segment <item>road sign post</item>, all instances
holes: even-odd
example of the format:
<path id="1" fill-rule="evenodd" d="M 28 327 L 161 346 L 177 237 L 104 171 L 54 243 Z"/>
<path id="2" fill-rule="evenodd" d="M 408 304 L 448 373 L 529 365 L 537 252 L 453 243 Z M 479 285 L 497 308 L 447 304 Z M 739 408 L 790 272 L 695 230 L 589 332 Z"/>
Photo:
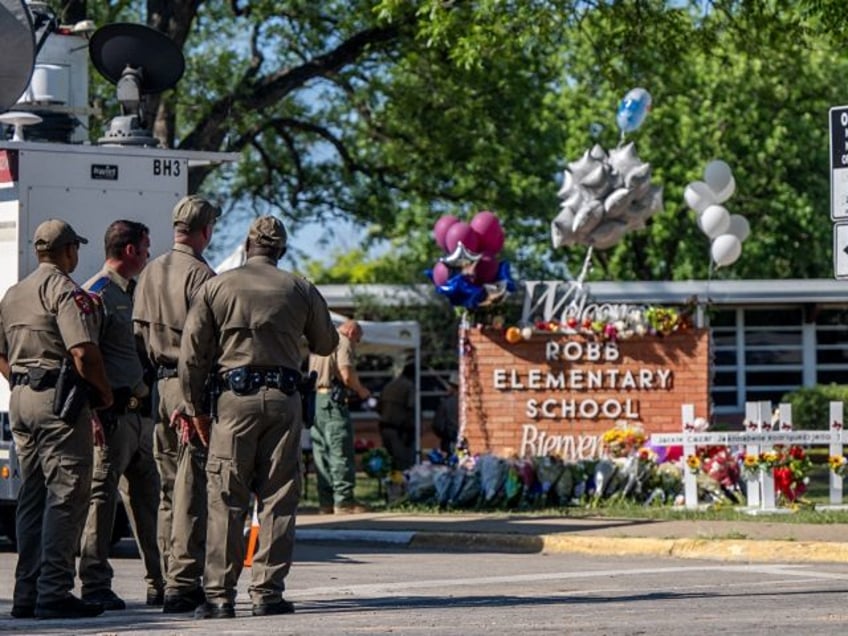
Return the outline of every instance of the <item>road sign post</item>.
<path id="1" fill-rule="evenodd" d="M 829 115 L 831 206 L 831 217 L 834 222 L 833 235 L 834 248 L 833 252 L 834 276 L 838 279 L 848 279 L 848 106 L 839 106 L 830 108 Z"/>

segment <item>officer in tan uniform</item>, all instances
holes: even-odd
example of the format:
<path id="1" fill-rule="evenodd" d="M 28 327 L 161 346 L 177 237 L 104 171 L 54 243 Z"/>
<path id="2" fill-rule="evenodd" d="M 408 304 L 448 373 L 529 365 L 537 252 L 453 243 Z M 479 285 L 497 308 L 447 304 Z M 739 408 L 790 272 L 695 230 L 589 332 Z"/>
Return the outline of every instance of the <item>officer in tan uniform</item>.
<path id="1" fill-rule="evenodd" d="M 369 389 L 360 382 L 356 369 L 355 346 L 362 338 L 362 327 L 354 320 L 347 320 L 338 327 L 340 337 L 337 349 L 330 356 L 310 355 L 308 369 L 317 373 L 317 392 L 314 424 L 310 430 L 312 442 L 320 511 L 325 514 L 343 514 L 365 512 L 367 508 L 354 501 L 355 469 L 354 434 L 347 402 L 347 391 L 351 390 L 372 407 L 376 404 Z"/>
<path id="2" fill-rule="evenodd" d="M 68 277 L 78 264 L 80 243 L 88 243 L 64 221 L 52 219 L 39 224 L 33 238 L 39 264 L 36 270 L 8 290 L 0 303 L 0 371 L 11 384 L 10 417 L 22 478 L 17 510 L 18 557 L 12 612 L 15 618 L 77 618 L 95 616 L 103 612 L 102 605 L 81 600 L 70 594 L 74 586 L 74 562 L 88 505 L 92 471 L 93 427 L 88 398 L 89 392 L 103 408 L 112 404 L 112 396 L 98 345 L 99 315 L 93 300 Z"/>
<path id="3" fill-rule="evenodd" d="M 158 531 L 166 584 L 163 611 L 167 613 L 191 612 L 204 601 L 201 579 L 203 573 L 206 527 L 206 501 L 205 450 L 196 440 L 180 445 L 177 432 L 170 425 L 171 415 L 182 402 L 177 373 L 181 335 L 190 304 L 196 292 L 214 273 L 201 255 L 211 240 L 215 223 L 220 214 L 219 208 L 198 195 L 190 195 L 181 199 L 173 209 L 174 243 L 171 251 L 151 261 L 140 274 L 135 293 L 133 315 L 136 336 L 157 376 L 158 405 L 154 441 L 154 453 L 160 477 L 161 489 Z"/>
<path id="4" fill-rule="evenodd" d="M 161 605 L 164 591 L 156 528 L 159 499 L 159 479 L 152 452 L 153 426 L 149 410 L 149 388 L 144 381 L 144 372 L 133 333 L 132 317 L 134 278 L 140 273 L 148 260 L 150 244 L 149 230 L 143 223 L 119 219 L 107 228 L 104 240 L 106 259 L 102 270 L 86 283 L 83 287 L 98 299 L 103 315 L 100 346 L 114 399 L 112 407 L 99 413 L 105 432 L 104 445 L 95 448 L 90 506 L 82 540 L 79 571 L 83 600 L 100 602 L 106 610 L 125 609 L 125 602 L 111 590 L 113 571 L 108 561 L 121 476 L 126 480 L 125 503 L 145 567 L 148 605 Z"/>
<path id="5" fill-rule="evenodd" d="M 273 217 L 261 217 L 251 225 L 246 242 L 247 264 L 209 280 L 198 293 L 185 324 L 179 360 L 179 379 L 185 398 L 185 418 L 190 420 L 200 439 L 208 439 L 209 453 L 207 466 L 209 519 L 206 538 L 205 605 L 197 610 L 197 618 L 233 618 L 237 583 L 245 559 L 244 524 L 252 490 L 259 501 L 259 547 L 253 561 L 250 591 L 254 616 L 292 613 L 295 607 L 281 596 L 292 559 L 296 510 L 300 493 L 300 443 L 303 420 L 300 389 L 301 340 L 305 337 L 311 351 L 326 355 L 335 348 L 338 338 L 323 297 L 311 283 L 276 266 L 286 249 L 286 232 L 281 222 Z M 217 421 L 210 427 L 210 412 L 204 408 L 204 384 L 210 371 L 216 370 L 223 382 L 217 404 Z"/>

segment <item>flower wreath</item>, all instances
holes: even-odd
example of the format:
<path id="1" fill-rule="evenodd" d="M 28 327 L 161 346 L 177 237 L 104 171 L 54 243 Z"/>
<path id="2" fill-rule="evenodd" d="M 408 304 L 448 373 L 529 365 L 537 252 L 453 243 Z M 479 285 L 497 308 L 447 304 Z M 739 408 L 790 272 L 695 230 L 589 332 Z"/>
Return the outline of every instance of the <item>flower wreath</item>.
<path id="1" fill-rule="evenodd" d="M 381 447 L 371 449 L 364 454 L 361 461 L 364 472 L 369 476 L 373 478 L 385 478 L 391 471 L 391 459 L 386 449 Z"/>

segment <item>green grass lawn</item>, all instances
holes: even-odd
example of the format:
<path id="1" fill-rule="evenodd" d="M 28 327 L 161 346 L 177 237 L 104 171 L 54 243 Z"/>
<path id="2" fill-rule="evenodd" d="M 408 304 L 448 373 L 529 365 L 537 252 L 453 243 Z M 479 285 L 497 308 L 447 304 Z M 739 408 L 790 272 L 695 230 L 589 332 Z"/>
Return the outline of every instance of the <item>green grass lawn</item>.
<path id="1" fill-rule="evenodd" d="M 671 506 L 645 506 L 638 503 L 623 501 L 616 502 L 602 501 L 597 507 L 581 506 L 568 506 L 515 510 L 516 514 L 531 516 L 565 516 L 575 518 L 598 517 L 673 520 L 738 520 L 764 522 L 829 524 L 834 523 L 848 523 L 848 510 L 830 510 L 821 508 L 829 505 L 829 470 L 826 464 L 817 464 L 810 472 L 807 492 L 799 505 L 791 506 L 775 514 L 751 514 L 743 508 L 727 505 L 694 510 Z M 423 505 L 404 502 L 388 505 L 386 501 L 385 488 L 379 481 L 361 472 L 357 474 L 355 494 L 357 500 L 370 506 L 374 510 L 410 514 L 463 514 L 471 512 L 484 512 L 499 513 L 508 512 L 507 508 L 469 508 L 444 510 L 435 505 Z M 301 500 L 301 510 L 318 509 L 315 485 L 315 475 L 311 471 L 306 478 L 305 496 Z"/>

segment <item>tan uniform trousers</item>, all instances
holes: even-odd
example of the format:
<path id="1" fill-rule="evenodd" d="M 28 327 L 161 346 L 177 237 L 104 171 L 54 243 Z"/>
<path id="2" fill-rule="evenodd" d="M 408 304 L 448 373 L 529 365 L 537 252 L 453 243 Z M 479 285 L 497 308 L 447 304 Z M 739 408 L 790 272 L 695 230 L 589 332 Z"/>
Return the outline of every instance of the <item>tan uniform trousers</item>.
<path id="1" fill-rule="evenodd" d="M 92 469 L 92 437 L 89 408 L 84 408 L 76 422 L 70 424 L 56 418 L 52 411 L 54 388 L 35 392 L 27 385 L 12 389 L 10 404 L 12 430 L 21 471 L 22 483 L 18 498 L 16 525 L 18 544 L 18 560 L 15 573 L 14 605 L 27 606 L 55 602 L 64 598 L 74 589 L 75 559 L 80 543 L 80 537 L 88 506 Z"/>
<path id="2" fill-rule="evenodd" d="M 119 483 L 123 486 L 121 492 L 145 568 L 145 580 L 149 588 L 164 589 L 157 538 L 157 512 L 159 505 L 159 478 L 153 458 L 153 422 L 134 413 L 119 416 L 113 431 L 108 432 L 105 447 L 94 449 L 94 463 L 89 511 L 83 534 L 79 566 L 79 573 L 83 596 L 95 592 L 111 589 L 113 570 L 108 561 L 118 499 Z"/>
<path id="3" fill-rule="evenodd" d="M 294 545 L 295 517 L 301 486 L 300 460 L 301 406 L 299 393 L 289 397 L 277 389 L 260 388 L 256 394 L 239 396 L 230 391 L 223 392 L 218 401 L 218 420 L 212 425 L 207 466 L 209 519 L 207 533 L 207 555 L 204 581 L 207 600 L 214 603 L 234 602 L 245 555 L 244 527 L 252 490 L 259 501 L 259 528 L 258 549 L 253 560 L 249 592 L 254 605 L 280 602 L 285 585 L 284 580 L 290 569 Z"/>
<path id="4" fill-rule="evenodd" d="M 162 495 L 160 506 L 160 548 L 167 557 L 165 570 L 166 596 L 190 593 L 200 586 L 204 568 L 207 512 L 206 501 L 206 451 L 196 439 L 186 445 L 179 444 L 176 432 L 169 425 L 171 413 L 184 404 L 178 378 L 160 379 L 157 386 L 159 395 L 159 422 L 155 425 L 154 450 L 161 481 Z"/>

